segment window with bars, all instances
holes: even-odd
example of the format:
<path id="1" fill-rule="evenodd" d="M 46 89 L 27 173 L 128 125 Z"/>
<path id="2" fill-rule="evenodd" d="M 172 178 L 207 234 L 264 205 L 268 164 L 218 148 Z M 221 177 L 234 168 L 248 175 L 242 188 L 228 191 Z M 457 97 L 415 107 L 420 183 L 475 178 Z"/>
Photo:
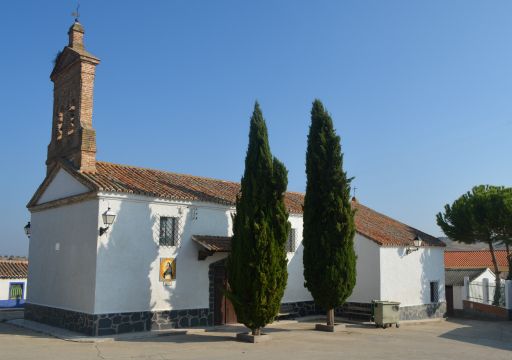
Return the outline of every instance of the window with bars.
<path id="1" fill-rule="evenodd" d="M 434 282 L 430 282 L 430 302 L 433 303 L 437 303 L 439 300 L 439 285 L 438 281 L 432 281 Z"/>
<path id="2" fill-rule="evenodd" d="M 23 299 L 23 283 L 10 283 L 9 290 L 9 300 L 14 300 Z"/>
<path id="3" fill-rule="evenodd" d="M 159 245 L 161 246 L 179 246 L 179 217 L 160 217 L 160 222 Z"/>
<path id="4" fill-rule="evenodd" d="M 289 233 L 286 245 L 286 251 L 289 252 L 294 252 L 296 247 L 296 229 L 292 228 L 291 228 L 289 232 Z"/>

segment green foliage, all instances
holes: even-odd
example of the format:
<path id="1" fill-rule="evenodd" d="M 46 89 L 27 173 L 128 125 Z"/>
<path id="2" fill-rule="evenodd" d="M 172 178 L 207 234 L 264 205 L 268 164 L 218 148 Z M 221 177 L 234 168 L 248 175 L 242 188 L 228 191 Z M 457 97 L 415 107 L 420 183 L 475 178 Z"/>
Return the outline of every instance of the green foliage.
<path id="1" fill-rule="evenodd" d="M 241 192 L 236 203 L 236 214 L 233 218 L 233 236 L 231 253 L 227 261 L 228 279 L 230 286 L 227 296 L 232 302 L 239 321 L 254 331 L 271 322 L 278 313 L 287 280 L 287 263 L 285 246 L 290 228 L 287 211 L 284 202 L 284 195 L 287 185 L 287 171 L 283 164 L 272 156 L 268 142 L 267 129 L 258 103 L 256 102 L 251 120 L 248 149 L 245 162 L 245 171 L 241 183 Z"/>
<path id="2" fill-rule="evenodd" d="M 459 242 L 470 244 L 482 242 L 487 244 L 491 252 L 496 278 L 496 286 L 500 286 L 499 270 L 494 251 L 494 245 L 500 242 L 509 243 L 512 236 L 512 189 L 498 186 L 481 185 L 473 187 L 473 189 L 460 197 L 451 205 L 446 204 L 444 213 L 438 213 L 436 217 L 437 223 L 448 237 Z M 499 301 L 500 292 L 496 291 L 495 296 L 494 303 L 498 305 Z"/>
<path id="3" fill-rule="evenodd" d="M 331 118 L 319 100 L 315 100 L 311 112 L 311 124 L 308 139 L 306 162 L 307 185 L 304 205 L 303 254 L 305 285 L 311 293 L 316 303 L 326 310 L 332 309 L 343 304 L 352 292 L 356 282 L 356 262 L 357 258 L 354 249 L 354 237 L 355 233 L 354 214 L 350 200 L 350 183 L 352 179 L 348 179 L 342 167 L 343 163 L 343 156 L 341 152 L 340 138 L 336 135 Z"/>

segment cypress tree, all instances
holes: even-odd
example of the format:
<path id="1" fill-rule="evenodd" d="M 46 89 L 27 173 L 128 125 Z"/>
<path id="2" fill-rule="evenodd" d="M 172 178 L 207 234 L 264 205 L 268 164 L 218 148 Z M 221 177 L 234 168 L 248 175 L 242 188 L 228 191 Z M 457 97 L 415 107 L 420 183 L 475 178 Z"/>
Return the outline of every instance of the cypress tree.
<path id="1" fill-rule="evenodd" d="M 232 248 L 227 263 L 228 278 L 230 289 L 226 294 L 232 302 L 239 322 L 251 329 L 253 335 L 260 335 L 262 327 L 271 322 L 278 313 L 287 280 L 287 263 L 285 246 L 290 227 L 287 211 L 284 202 L 284 195 L 287 185 L 287 171 L 283 164 L 272 156 L 268 142 L 267 127 L 258 103 L 256 101 L 250 124 L 249 143 L 245 163 L 245 169 L 241 184 L 241 193 L 236 200 L 236 213 L 233 218 L 233 229 Z"/>
<path id="2" fill-rule="evenodd" d="M 353 245 L 353 241 L 355 233 L 354 214 L 350 201 L 350 183 L 352 179 L 348 179 L 346 174 L 343 170 L 343 156 L 341 151 L 340 138 L 336 133 L 333 127 L 332 119 L 319 100 L 315 100 L 311 112 L 311 119 L 306 158 L 306 166 L 307 184 L 304 204 L 303 231 L 303 258 L 305 285 L 311 293 L 316 304 L 327 311 L 327 325 L 334 325 L 334 308 L 342 305 L 351 293 L 356 281 L 356 256 Z"/>

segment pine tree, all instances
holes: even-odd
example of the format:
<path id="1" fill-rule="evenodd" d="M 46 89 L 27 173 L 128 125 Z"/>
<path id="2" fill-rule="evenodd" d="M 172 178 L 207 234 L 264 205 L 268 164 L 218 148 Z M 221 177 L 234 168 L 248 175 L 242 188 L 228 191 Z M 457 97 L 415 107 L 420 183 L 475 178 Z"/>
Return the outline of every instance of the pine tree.
<path id="1" fill-rule="evenodd" d="M 336 135 L 331 118 L 319 100 L 315 100 L 311 112 L 311 121 L 306 158 L 306 166 L 307 184 L 304 204 L 303 231 L 303 257 L 305 285 L 311 293 L 317 305 L 327 310 L 327 325 L 334 325 L 334 308 L 342 305 L 352 292 L 356 281 L 356 255 L 354 250 L 353 241 L 355 233 L 354 214 L 350 201 L 350 181 L 342 168 L 343 162 L 343 156 L 341 152 L 340 137 Z"/>
<path id="2" fill-rule="evenodd" d="M 252 330 L 253 335 L 260 335 L 262 327 L 271 322 L 278 313 L 287 280 L 287 263 L 285 246 L 290 227 L 287 211 L 284 202 L 284 195 L 287 185 L 287 171 L 283 164 L 272 156 L 268 142 L 267 128 L 258 103 L 256 102 L 250 124 L 249 143 L 245 163 L 245 170 L 241 183 L 241 193 L 236 202 L 236 214 L 233 218 L 233 235 L 231 252 L 227 264 L 228 278 L 230 289 L 226 294 L 232 302 L 239 321 Z"/>

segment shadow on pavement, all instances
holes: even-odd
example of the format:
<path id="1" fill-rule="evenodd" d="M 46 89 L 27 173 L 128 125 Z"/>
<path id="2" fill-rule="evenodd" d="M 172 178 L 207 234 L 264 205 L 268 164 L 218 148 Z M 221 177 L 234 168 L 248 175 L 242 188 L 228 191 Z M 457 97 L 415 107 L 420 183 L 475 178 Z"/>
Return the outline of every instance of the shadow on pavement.
<path id="1" fill-rule="evenodd" d="M 49 339 L 54 337 L 51 336 L 36 332 L 31 330 L 6 323 L 0 323 L 0 335 L 13 335 L 30 337 L 35 338 L 45 338 Z"/>
<path id="2" fill-rule="evenodd" d="M 494 321 L 463 319 L 450 319 L 446 322 L 457 325 L 458 327 L 439 336 L 439 337 L 456 341 L 474 344 L 504 350 L 512 350 L 512 322 L 508 321 Z"/>
<path id="3" fill-rule="evenodd" d="M 200 334 L 199 333 L 180 335 L 169 335 L 146 338 L 134 339 L 116 339 L 116 342 L 130 342 L 132 343 L 137 342 L 146 343 L 150 342 L 159 343 L 174 343 L 178 344 L 187 343 L 195 343 L 218 342 L 235 341 L 235 336 L 223 335 L 211 335 L 205 332 Z"/>

